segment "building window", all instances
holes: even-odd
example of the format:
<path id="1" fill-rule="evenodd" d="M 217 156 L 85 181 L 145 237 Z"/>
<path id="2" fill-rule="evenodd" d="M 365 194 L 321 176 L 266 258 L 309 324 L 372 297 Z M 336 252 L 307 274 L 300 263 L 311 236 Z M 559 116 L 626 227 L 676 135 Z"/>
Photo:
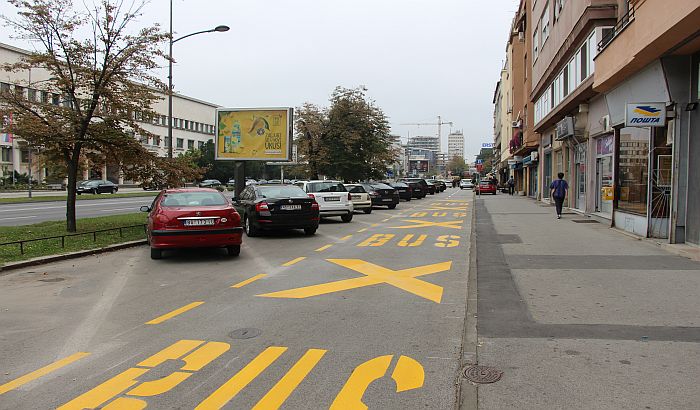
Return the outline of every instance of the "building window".
<path id="1" fill-rule="evenodd" d="M 29 161 L 29 150 L 27 149 L 21 149 L 20 153 L 21 159 L 21 163 L 28 163 Z"/>
<path id="2" fill-rule="evenodd" d="M 188 140 L 188 150 L 193 150 L 194 148 L 194 140 Z"/>
<path id="3" fill-rule="evenodd" d="M 7 93 L 10 91 L 10 84 L 2 82 L 0 82 L 0 92 Z"/>
<path id="4" fill-rule="evenodd" d="M 176 147 L 179 149 L 183 149 L 184 147 L 184 139 L 180 138 L 177 138 L 176 141 Z"/>
<path id="5" fill-rule="evenodd" d="M 204 142 L 202 141 L 198 141 L 198 149 L 201 150 L 202 150 L 204 146 Z"/>
<path id="6" fill-rule="evenodd" d="M 539 27 L 536 27 L 533 33 L 533 65 L 536 60 L 539 54 Z"/>
<path id="7" fill-rule="evenodd" d="M 1 161 L 4 162 L 12 162 L 12 148 L 10 147 L 1 147 Z"/>
<path id="8" fill-rule="evenodd" d="M 15 84 L 14 90 L 15 88 L 15 93 L 23 97 L 24 97 L 24 88 L 20 86 L 16 85 Z"/>
<path id="9" fill-rule="evenodd" d="M 648 164 L 648 155 L 650 132 L 648 128 L 633 128 L 624 128 L 620 129 L 618 186 L 620 187 L 618 205 L 618 209 L 627 212 L 635 214 L 646 215 L 647 206 Z"/>
<path id="10" fill-rule="evenodd" d="M 542 15 L 540 24 L 542 32 L 542 45 L 544 45 L 548 38 L 549 34 L 549 24 L 550 20 L 549 7 L 549 3 L 546 3 L 544 9 L 543 15 Z"/>
<path id="11" fill-rule="evenodd" d="M 158 146 L 160 146 L 161 138 L 160 136 L 154 136 L 153 141 L 153 145 Z"/>

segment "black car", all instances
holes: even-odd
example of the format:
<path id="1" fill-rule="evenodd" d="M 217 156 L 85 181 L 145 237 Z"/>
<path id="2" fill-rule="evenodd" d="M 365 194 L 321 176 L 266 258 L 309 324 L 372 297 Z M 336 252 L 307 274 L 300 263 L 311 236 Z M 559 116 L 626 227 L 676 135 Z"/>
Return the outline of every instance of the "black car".
<path id="1" fill-rule="evenodd" d="M 433 180 L 433 181 L 439 189 L 439 192 L 443 192 L 447 189 L 447 185 L 444 181 L 440 180 Z"/>
<path id="2" fill-rule="evenodd" d="M 404 182 L 418 182 L 426 193 L 427 196 L 427 194 L 434 195 L 436 192 L 435 185 L 428 184 L 425 179 L 419 178 L 408 178 L 404 180 L 401 181 Z"/>
<path id="3" fill-rule="evenodd" d="M 110 193 L 115 194 L 118 190 L 118 186 L 110 181 L 106 180 L 86 180 L 88 181 L 83 181 L 76 187 L 76 191 L 77 195 L 85 193 L 99 194 L 100 193 Z"/>
<path id="4" fill-rule="evenodd" d="M 402 182 L 385 182 L 385 184 L 390 186 L 396 190 L 399 194 L 399 198 L 408 201 L 410 201 L 414 195 L 412 187 L 408 183 Z"/>
<path id="5" fill-rule="evenodd" d="M 438 184 L 433 180 L 426 180 L 427 185 L 428 183 L 429 190 L 433 190 L 431 191 L 429 191 L 429 193 L 434 194 L 440 193 L 441 192 L 439 184 Z"/>
<path id="6" fill-rule="evenodd" d="M 306 235 L 314 235 L 319 225 L 319 204 L 296 185 L 273 184 L 275 185 L 250 185 L 243 190 L 238 198 L 234 198 L 233 205 L 241 216 L 245 233 L 250 237 L 258 236 L 261 230 L 282 229 L 303 229 Z"/>
<path id="7" fill-rule="evenodd" d="M 372 202 L 372 206 L 386 206 L 390 209 L 395 209 L 400 200 L 398 192 L 390 186 L 383 183 L 371 182 L 373 183 L 363 183 L 361 184 L 369 194 Z"/>
<path id="8" fill-rule="evenodd" d="M 419 182 L 415 181 L 402 180 L 401 183 L 405 183 L 406 184 L 411 188 L 412 192 L 412 198 L 416 199 L 420 199 L 424 198 L 427 194 L 427 191 Z"/>

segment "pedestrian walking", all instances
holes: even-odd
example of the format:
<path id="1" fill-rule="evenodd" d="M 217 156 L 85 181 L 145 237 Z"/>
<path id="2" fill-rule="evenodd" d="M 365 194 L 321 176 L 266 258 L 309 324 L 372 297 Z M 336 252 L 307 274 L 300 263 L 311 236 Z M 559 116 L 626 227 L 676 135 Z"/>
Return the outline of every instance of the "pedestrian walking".
<path id="1" fill-rule="evenodd" d="M 553 198 L 556 206 L 557 219 L 561 219 L 563 203 L 566 197 L 568 190 L 568 183 L 564 179 L 564 174 L 560 172 L 558 174 L 558 179 L 552 182 L 550 186 L 550 198 Z"/>
<path id="2" fill-rule="evenodd" d="M 510 176 L 510 177 L 507 182 L 509 193 L 511 196 L 514 194 L 514 186 L 515 184 L 513 176 Z"/>

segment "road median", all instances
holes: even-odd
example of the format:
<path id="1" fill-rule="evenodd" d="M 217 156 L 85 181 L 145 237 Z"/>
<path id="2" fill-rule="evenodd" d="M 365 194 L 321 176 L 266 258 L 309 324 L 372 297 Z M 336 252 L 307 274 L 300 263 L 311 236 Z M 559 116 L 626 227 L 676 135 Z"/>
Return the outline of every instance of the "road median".
<path id="1" fill-rule="evenodd" d="M 130 192 L 132 193 L 114 194 L 92 194 L 76 195 L 76 201 L 91 200 L 116 199 L 120 198 L 143 197 L 154 197 L 159 192 Z M 37 202 L 45 202 L 66 201 L 66 195 L 53 195 L 51 196 L 37 196 L 30 198 L 24 197 L 0 198 L 0 204 L 34 203 Z"/>

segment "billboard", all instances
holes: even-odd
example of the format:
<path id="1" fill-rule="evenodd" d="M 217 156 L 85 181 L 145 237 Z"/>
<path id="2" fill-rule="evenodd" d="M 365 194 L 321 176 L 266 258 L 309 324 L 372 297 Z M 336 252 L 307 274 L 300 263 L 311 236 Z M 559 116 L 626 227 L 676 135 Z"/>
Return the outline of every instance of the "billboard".
<path id="1" fill-rule="evenodd" d="M 233 160 L 237 161 L 252 160 L 275 161 L 291 161 L 293 109 L 289 108 L 248 108 L 244 109 L 226 108 L 216 109 L 215 125 L 216 123 L 215 154 L 215 160 Z"/>

